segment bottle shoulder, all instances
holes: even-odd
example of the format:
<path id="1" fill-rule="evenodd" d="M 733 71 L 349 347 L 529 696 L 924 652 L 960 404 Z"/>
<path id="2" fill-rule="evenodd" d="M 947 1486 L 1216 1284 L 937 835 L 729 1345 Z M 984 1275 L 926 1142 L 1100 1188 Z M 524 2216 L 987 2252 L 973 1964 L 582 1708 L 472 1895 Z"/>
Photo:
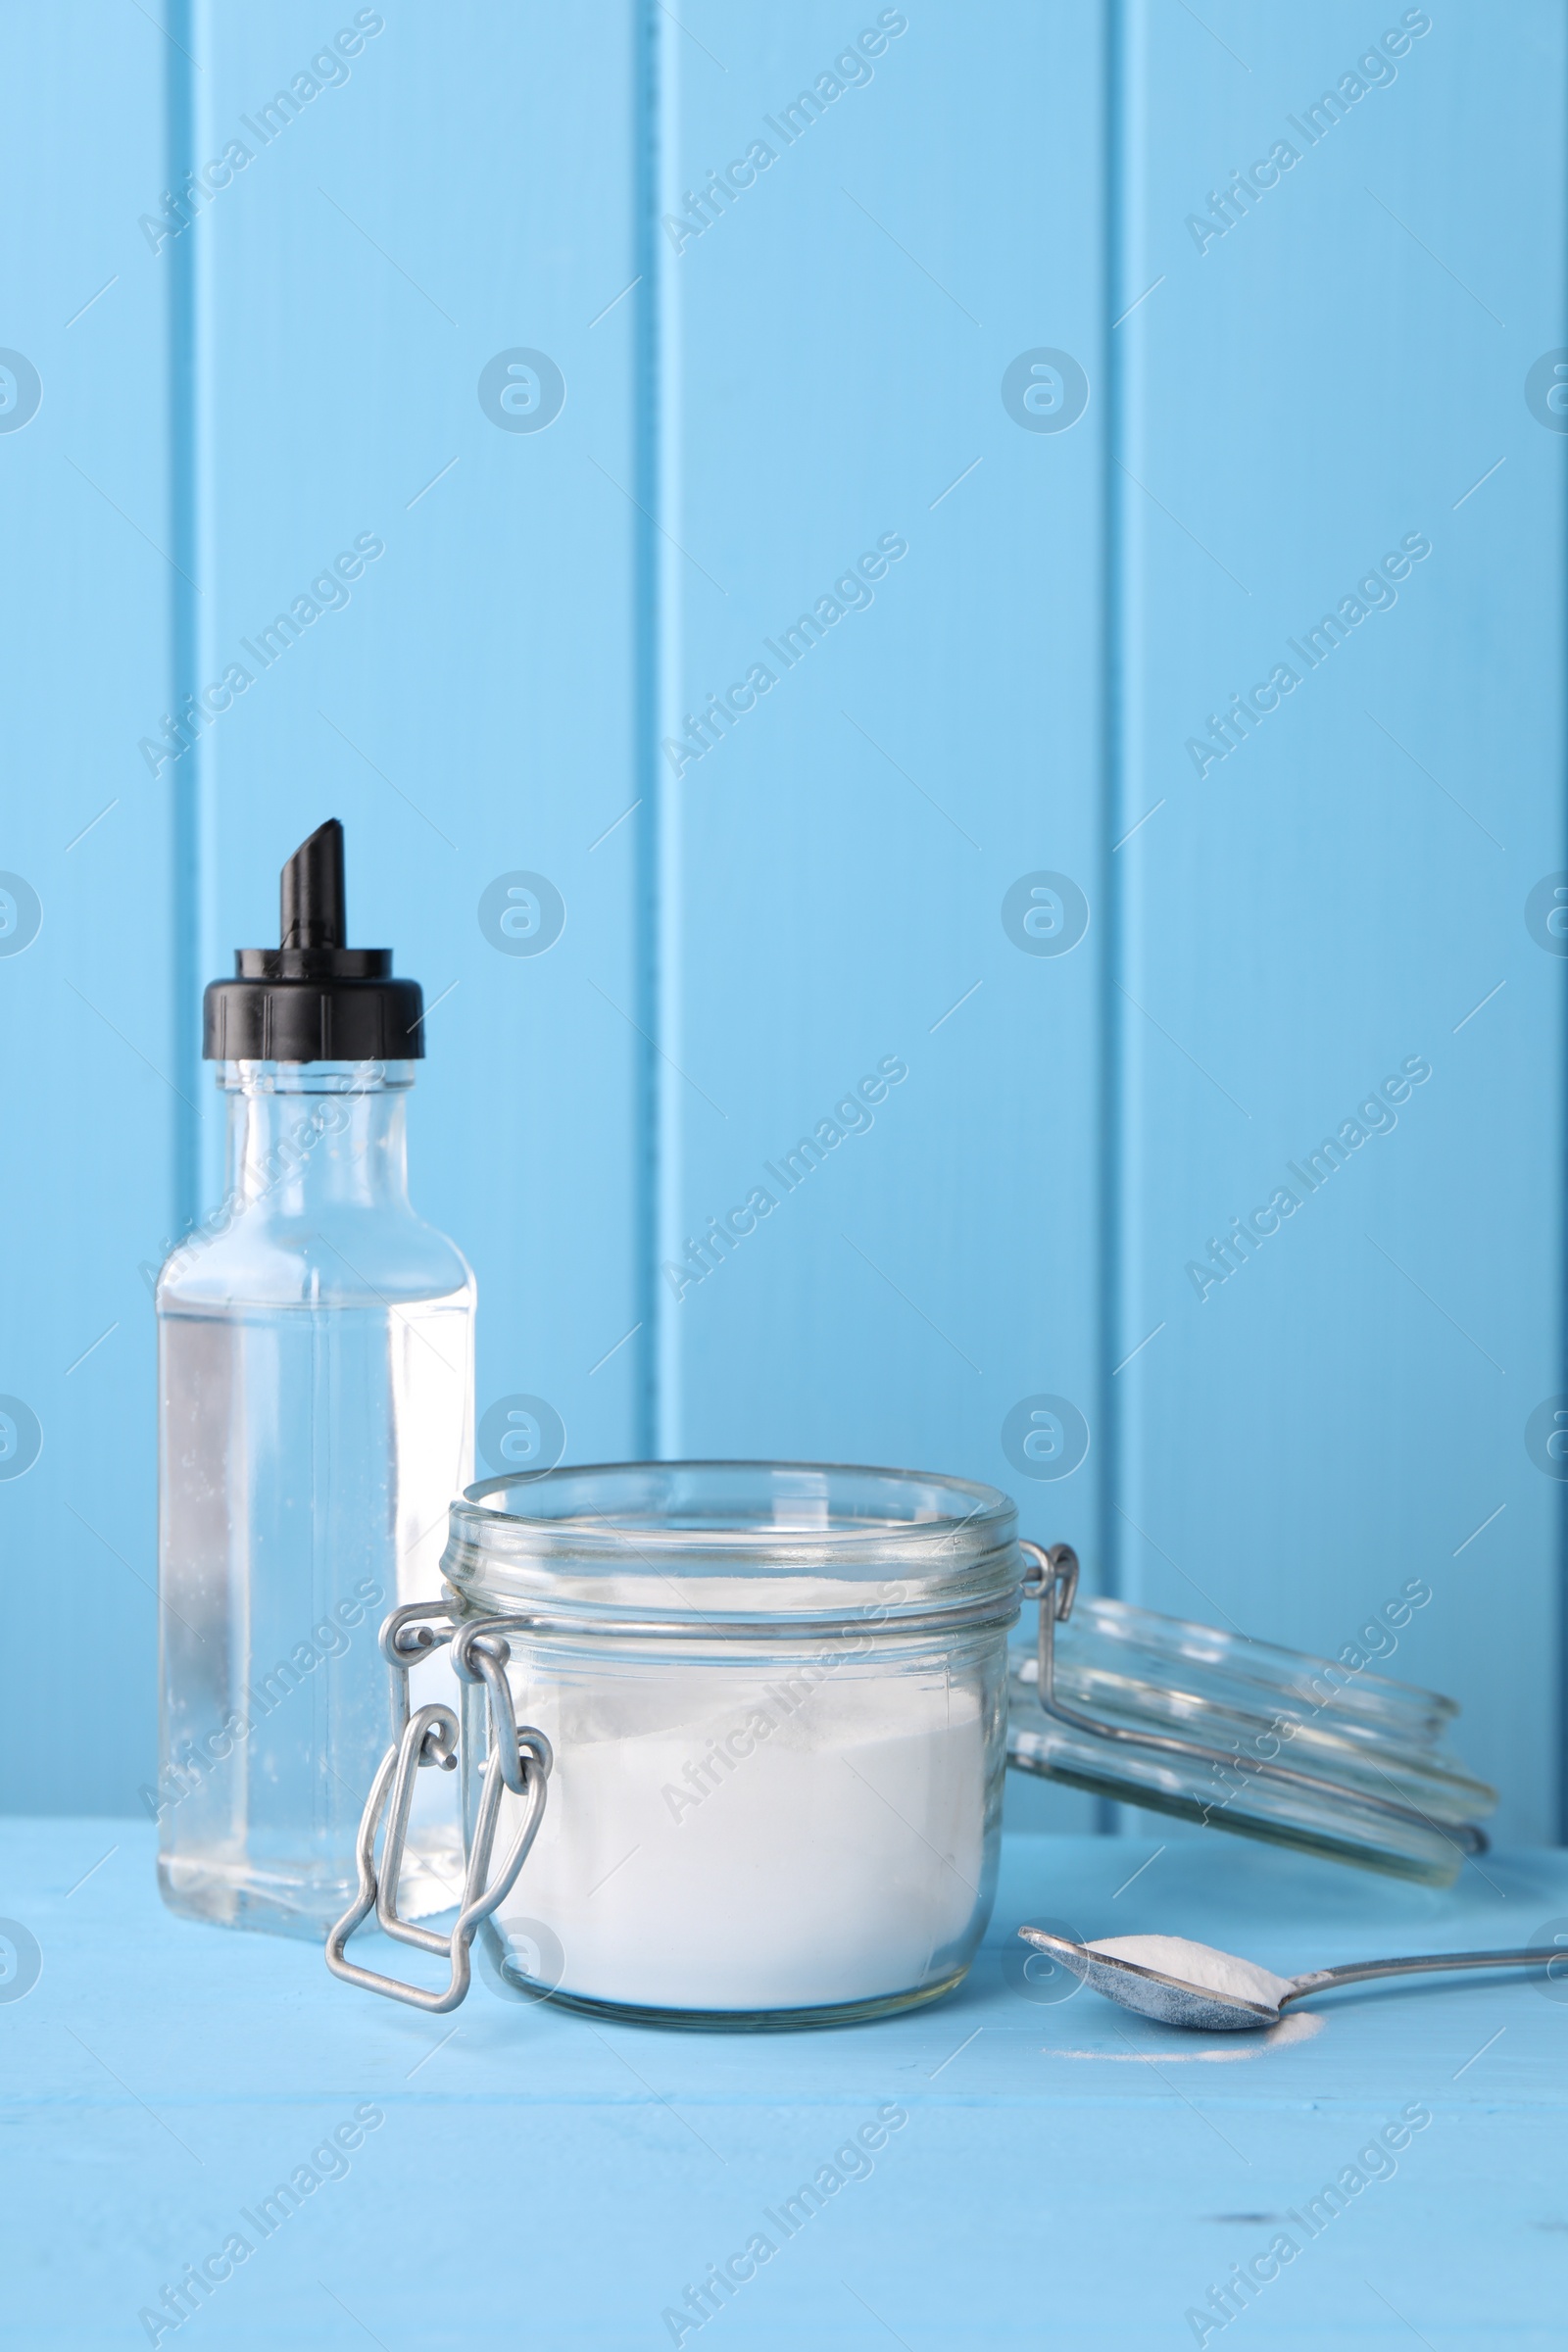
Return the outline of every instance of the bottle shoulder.
<path id="1" fill-rule="evenodd" d="M 263 1202 L 241 1212 L 225 1224 L 199 1230 L 171 1251 L 160 1274 L 155 1295 L 160 1315 L 248 1303 L 300 1307 L 398 1305 L 419 1301 L 450 1301 L 453 1310 L 472 1313 L 476 1298 L 475 1278 L 458 1247 L 445 1235 L 411 1212 L 391 1213 L 381 1206 L 335 1202 L 307 1217 L 284 1214 Z"/>

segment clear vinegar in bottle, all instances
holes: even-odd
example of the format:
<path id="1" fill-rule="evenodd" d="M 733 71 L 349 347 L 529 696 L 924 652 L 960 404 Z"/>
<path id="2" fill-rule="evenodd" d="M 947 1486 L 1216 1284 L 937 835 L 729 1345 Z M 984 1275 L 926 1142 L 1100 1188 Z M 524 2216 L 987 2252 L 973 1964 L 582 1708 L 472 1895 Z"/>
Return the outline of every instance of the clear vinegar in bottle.
<path id="1" fill-rule="evenodd" d="M 161 1706 L 159 1887 L 173 1910 L 210 1921 L 320 1938 L 354 1897 L 357 1823 L 388 1736 L 388 1684 L 377 1630 L 394 1605 L 438 1594 L 449 1503 L 472 1478 L 473 1279 L 457 1246 L 417 1216 L 408 1196 L 406 1102 L 424 1047 L 420 987 L 392 975 L 390 952 L 346 947 L 342 828 L 334 819 L 315 832 L 283 867 L 280 947 L 237 952 L 236 976 L 206 991 L 204 1051 L 227 1099 L 226 1185 L 222 1204 L 170 1255 L 159 1278 Z M 403 1907 L 427 1916 L 458 1902 L 464 1875 L 455 1775 L 419 1773 Z M 445 1653 L 414 1669 L 412 1703 L 456 1696 Z"/>

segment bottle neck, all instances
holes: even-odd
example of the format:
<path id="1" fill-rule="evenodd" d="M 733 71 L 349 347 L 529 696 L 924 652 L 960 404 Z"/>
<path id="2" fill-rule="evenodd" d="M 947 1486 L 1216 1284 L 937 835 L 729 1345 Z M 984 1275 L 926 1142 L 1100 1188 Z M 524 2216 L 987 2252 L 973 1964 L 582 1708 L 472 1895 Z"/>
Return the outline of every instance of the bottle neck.
<path id="1" fill-rule="evenodd" d="M 409 1212 L 406 1143 L 406 1102 L 414 1072 L 409 1062 L 362 1064 L 248 1062 L 223 1064 L 220 1081 L 228 1095 L 225 1192 L 236 1210 L 266 1204 L 275 1214 L 309 1217 L 328 1205 L 352 1205 Z"/>

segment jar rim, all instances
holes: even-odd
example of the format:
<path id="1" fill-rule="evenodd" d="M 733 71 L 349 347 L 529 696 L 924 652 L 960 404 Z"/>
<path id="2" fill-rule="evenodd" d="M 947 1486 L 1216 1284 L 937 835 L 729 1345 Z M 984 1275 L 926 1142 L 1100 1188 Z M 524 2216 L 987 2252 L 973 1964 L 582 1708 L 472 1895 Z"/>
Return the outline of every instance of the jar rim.
<path id="1" fill-rule="evenodd" d="M 474 1483 L 452 1507 L 443 1573 L 466 1604 L 516 1606 L 605 1623 L 632 1618 L 643 1624 L 749 1626 L 869 1621 L 890 1629 L 953 1613 L 1015 1616 L 1021 1576 L 1014 1504 L 1001 1490 L 944 1474 L 850 1464 L 711 1459 L 607 1463 L 505 1474 Z"/>

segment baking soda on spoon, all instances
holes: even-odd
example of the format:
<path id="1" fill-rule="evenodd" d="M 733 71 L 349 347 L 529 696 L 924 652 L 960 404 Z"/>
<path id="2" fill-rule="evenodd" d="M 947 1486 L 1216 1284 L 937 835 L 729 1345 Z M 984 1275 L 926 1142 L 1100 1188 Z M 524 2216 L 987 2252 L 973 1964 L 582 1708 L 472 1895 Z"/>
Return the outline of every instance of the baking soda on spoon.
<path id="1" fill-rule="evenodd" d="M 1098 1939 L 1087 1944 L 1087 1949 L 1229 1997 L 1277 2008 L 1292 1983 L 1255 1964 L 1196 1941 L 1168 1936 L 1146 1935 Z"/>

